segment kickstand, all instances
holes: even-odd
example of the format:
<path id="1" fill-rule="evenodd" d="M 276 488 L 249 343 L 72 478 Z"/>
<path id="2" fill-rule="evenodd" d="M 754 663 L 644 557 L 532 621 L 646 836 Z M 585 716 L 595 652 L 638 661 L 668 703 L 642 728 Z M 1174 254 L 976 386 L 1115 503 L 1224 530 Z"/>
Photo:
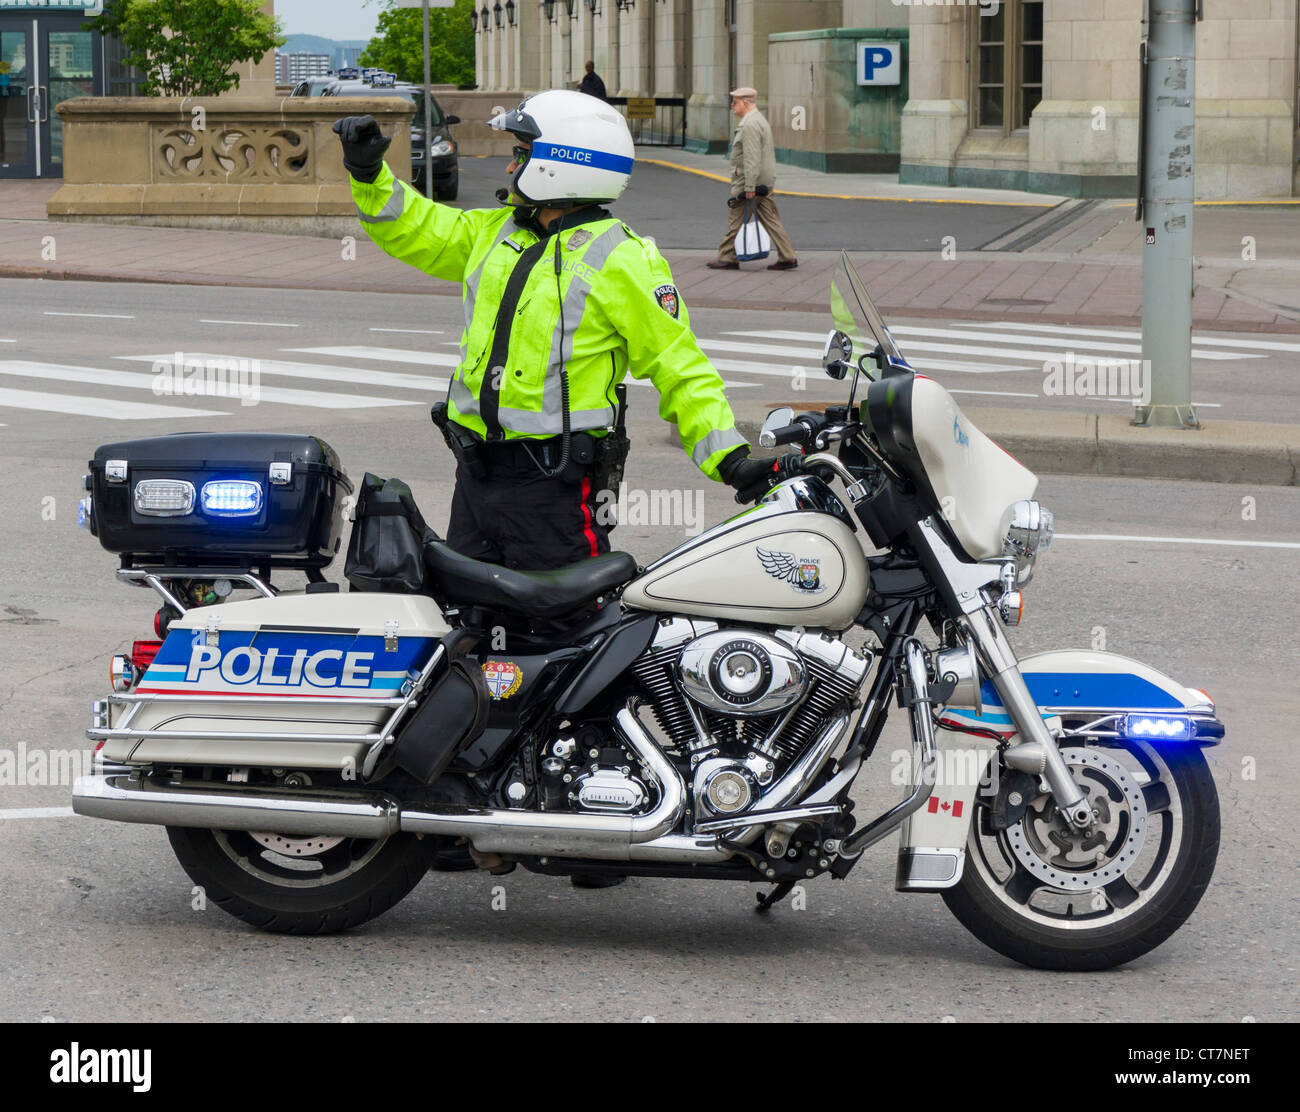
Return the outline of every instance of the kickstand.
<path id="1" fill-rule="evenodd" d="M 784 898 L 794 888 L 794 881 L 787 880 L 779 883 L 767 895 L 756 893 L 757 904 L 756 911 L 761 914 L 769 911 L 771 907 Z"/>

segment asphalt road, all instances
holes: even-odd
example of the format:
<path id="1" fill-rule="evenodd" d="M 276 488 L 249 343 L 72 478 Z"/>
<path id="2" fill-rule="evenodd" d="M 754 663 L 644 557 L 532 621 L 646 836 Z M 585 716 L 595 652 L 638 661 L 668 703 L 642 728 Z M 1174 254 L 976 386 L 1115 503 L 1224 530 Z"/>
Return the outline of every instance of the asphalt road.
<path id="1" fill-rule="evenodd" d="M 67 807 L 70 785 L 0 785 L 0 1020 L 589 1019 L 626 1022 L 644 1019 L 1183 1020 L 1295 1020 L 1297 928 L 1294 801 L 1300 782 L 1294 723 L 1300 711 L 1290 647 L 1300 603 L 1300 490 L 1045 476 L 1039 496 L 1056 511 L 1060 540 L 1042 559 L 1015 642 L 1018 652 L 1096 644 L 1140 658 L 1215 696 L 1229 731 L 1225 745 L 1208 753 L 1223 802 L 1223 843 L 1216 878 L 1192 920 L 1159 950 L 1113 974 L 1060 976 L 1020 968 L 983 947 L 933 897 L 893 892 L 894 844 L 874 846 L 846 881 L 813 881 L 804 911 L 783 903 L 766 919 L 753 914 L 753 888 L 737 884 L 635 879 L 614 890 L 591 892 L 533 875 L 430 874 L 397 909 L 348 935 L 310 940 L 261 935 L 214 908 L 199 911 L 161 830 L 30 813 Z M 449 459 L 429 427 L 421 390 L 350 377 L 264 375 L 263 384 L 306 391 L 244 408 L 226 398 L 169 399 L 105 373 L 151 375 L 151 363 L 114 357 L 215 350 L 294 362 L 428 376 L 428 365 L 357 355 L 286 353 L 286 348 L 365 346 L 449 353 L 456 334 L 366 333 L 367 327 L 439 329 L 442 299 L 353 298 L 314 294 L 5 283 L 0 311 L 0 360 L 100 369 L 96 380 L 0 374 L 0 748 L 65 751 L 83 748 L 90 702 L 105 693 L 109 655 L 150 634 L 153 595 L 114 582 L 115 559 L 75 525 L 79 480 L 97 443 L 193 428 L 277 428 L 316 433 L 334 445 L 355 477 L 364 470 L 406 477 L 434 527 L 444 524 L 450 493 Z M 726 490 L 701 480 L 639 392 L 629 482 L 634 489 L 675 489 L 701 498 L 698 520 L 619 526 L 615 543 L 648 560 L 735 509 Z M 859 814 L 876 814 L 898 797 L 882 759 L 905 742 L 896 721 L 860 783 Z M 700 315 L 701 332 L 750 325 L 735 314 Z M 70 399 L 57 413 L 15 393 Z M 44 317 L 45 311 L 114 313 L 134 318 Z M 767 379 L 734 392 L 758 408 Z M 300 325 L 297 329 L 201 323 L 205 319 Z M 173 406 L 150 419 L 125 404 Z M 226 415 L 176 416 L 177 405 Z M 493 911 L 494 886 L 504 889 L 506 909 Z M 777 327 L 769 313 L 753 329 Z"/>
<path id="2" fill-rule="evenodd" d="M 920 202 L 908 203 L 828 199 L 784 195 L 778 190 L 774 198 L 796 250 L 940 251 L 945 236 L 951 236 L 961 251 L 975 250 L 1040 216 L 1051 206 L 1001 205 L 974 203 Z M 655 240 L 664 248 L 716 248 L 727 228 L 729 184 L 642 161 L 635 169 L 630 185 L 611 211 L 643 233 L 652 230 Z M 457 207 L 496 207 L 495 190 L 508 184 L 505 158 L 462 158 Z M 654 158 L 653 149 L 642 149 L 639 157 Z"/>

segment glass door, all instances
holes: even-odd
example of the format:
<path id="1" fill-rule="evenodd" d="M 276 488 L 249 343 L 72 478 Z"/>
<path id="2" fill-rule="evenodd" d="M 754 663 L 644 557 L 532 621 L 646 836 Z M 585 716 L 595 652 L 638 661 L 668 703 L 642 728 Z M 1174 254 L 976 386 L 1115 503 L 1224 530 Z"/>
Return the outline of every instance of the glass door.
<path id="1" fill-rule="evenodd" d="M 0 177 L 33 177 L 36 173 L 36 141 L 35 108 L 36 88 L 31 70 L 33 55 L 32 47 L 33 35 L 30 30 L 0 30 Z"/>
<path id="2" fill-rule="evenodd" d="M 58 104 L 75 97 L 96 95 L 100 90 L 98 37 L 94 32 L 78 30 L 58 30 L 42 25 L 41 30 L 44 65 L 39 109 L 40 143 L 42 159 L 41 176 L 63 176 L 63 148 L 62 121 L 55 109 Z"/>

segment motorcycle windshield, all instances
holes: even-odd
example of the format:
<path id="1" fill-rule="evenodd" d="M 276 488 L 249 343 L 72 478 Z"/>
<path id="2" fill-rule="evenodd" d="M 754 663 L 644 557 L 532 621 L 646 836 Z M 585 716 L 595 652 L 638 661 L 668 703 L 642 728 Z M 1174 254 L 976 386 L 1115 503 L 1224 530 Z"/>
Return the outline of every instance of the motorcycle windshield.
<path id="1" fill-rule="evenodd" d="M 846 252 L 842 250 L 832 278 L 830 293 L 830 309 L 835 328 L 850 336 L 856 357 L 870 355 L 878 349 L 886 375 L 893 366 L 906 372 L 910 367 L 885 324 L 881 315 L 868 293 L 865 282 L 858 271 L 850 261 Z M 858 365 L 872 380 L 881 377 L 880 368 L 873 369 L 869 361 Z"/>

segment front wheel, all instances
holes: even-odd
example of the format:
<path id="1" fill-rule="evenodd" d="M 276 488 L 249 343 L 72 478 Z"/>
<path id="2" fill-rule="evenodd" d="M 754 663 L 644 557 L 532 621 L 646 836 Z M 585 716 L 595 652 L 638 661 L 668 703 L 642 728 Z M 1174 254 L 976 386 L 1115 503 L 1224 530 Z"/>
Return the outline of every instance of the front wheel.
<path id="1" fill-rule="evenodd" d="M 298 836 L 270 833 L 167 827 L 168 836 L 180 864 L 211 901 L 239 919 L 267 931 L 297 934 L 325 934 L 347 929 L 384 913 L 413 889 L 427 871 L 434 843 L 412 834 L 397 834 L 379 840 L 325 836 Z"/>
<path id="2" fill-rule="evenodd" d="M 1086 835 L 1068 828 L 1045 793 L 1032 801 L 1020 820 L 1004 830 L 993 830 L 989 801 L 979 798 L 973 814 L 962 880 L 943 894 L 947 906 L 974 935 L 997 952 L 1034 968 L 1085 972 L 1111 968 L 1140 957 L 1163 942 L 1187 920 L 1207 887 L 1216 863 L 1220 830 L 1217 792 L 1200 748 L 1150 745 L 1139 741 L 1121 741 L 1106 747 L 1067 747 L 1061 752 L 1091 804 L 1097 821 Z"/>

